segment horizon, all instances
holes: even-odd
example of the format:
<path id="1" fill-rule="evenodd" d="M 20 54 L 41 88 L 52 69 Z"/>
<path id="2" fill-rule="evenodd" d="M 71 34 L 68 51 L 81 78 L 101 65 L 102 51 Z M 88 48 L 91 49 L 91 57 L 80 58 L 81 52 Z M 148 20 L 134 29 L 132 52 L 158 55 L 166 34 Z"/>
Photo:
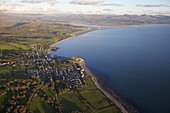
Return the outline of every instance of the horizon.
<path id="1" fill-rule="evenodd" d="M 30 14 L 34 13 L 35 14 L 39 13 L 42 14 L 89 14 L 108 15 L 122 15 L 126 14 L 131 15 L 144 15 L 142 14 L 151 15 L 166 15 L 170 16 L 170 2 L 167 0 L 159 0 L 155 1 L 151 0 L 145 1 L 147 0 L 141 1 L 125 0 L 121 0 L 118 2 L 114 2 L 110 0 L 85 0 L 87 1 L 79 0 L 0 0 L 0 12 L 9 13 L 13 13 Z"/>

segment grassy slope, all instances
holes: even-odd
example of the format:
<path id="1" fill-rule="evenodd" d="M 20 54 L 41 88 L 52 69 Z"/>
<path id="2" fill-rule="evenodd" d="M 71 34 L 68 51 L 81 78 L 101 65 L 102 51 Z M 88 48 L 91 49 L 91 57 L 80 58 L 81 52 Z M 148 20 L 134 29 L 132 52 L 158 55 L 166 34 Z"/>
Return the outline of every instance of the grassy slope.
<path id="1" fill-rule="evenodd" d="M 81 30 L 85 28 L 84 27 L 80 27 L 69 25 L 65 25 L 53 23 L 45 22 L 36 22 L 32 21 L 18 26 L 12 27 L 0 27 L 0 50 L 16 50 L 21 49 L 26 50 L 30 49 L 30 47 L 29 45 L 34 43 L 38 43 L 41 45 L 49 46 L 49 45 L 61 40 L 65 39 L 73 35 L 71 34 L 73 33 Z M 14 25 L 19 23 L 16 22 Z"/>

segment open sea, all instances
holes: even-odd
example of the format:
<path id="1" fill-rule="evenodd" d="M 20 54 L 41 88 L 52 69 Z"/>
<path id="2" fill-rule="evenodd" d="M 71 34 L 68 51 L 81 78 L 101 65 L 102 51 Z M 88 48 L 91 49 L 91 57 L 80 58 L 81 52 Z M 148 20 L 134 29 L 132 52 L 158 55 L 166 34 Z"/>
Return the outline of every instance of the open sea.
<path id="1" fill-rule="evenodd" d="M 117 92 L 130 103 L 135 106 L 140 113 L 170 113 L 170 25 L 147 25 L 145 26 L 136 26 L 118 27 L 114 27 L 110 29 L 99 30 L 90 32 L 79 36 L 74 38 L 69 39 L 57 44 L 57 47 L 62 48 L 57 51 L 52 52 L 51 56 L 57 55 L 69 57 L 75 56 L 85 59 L 87 67 L 88 67 L 96 72 L 102 73 L 102 77 L 104 77 L 110 87 Z"/>

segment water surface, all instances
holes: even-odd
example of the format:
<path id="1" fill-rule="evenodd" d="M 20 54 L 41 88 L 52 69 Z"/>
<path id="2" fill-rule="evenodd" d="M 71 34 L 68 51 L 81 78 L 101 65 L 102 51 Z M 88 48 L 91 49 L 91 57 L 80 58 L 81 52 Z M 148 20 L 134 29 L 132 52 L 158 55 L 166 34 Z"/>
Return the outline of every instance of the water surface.
<path id="1" fill-rule="evenodd" d="M 150 25 L 146 26 L 141 26 L 121 27 L 117 27 L 112 29 L 100 30 L 91 32 L 77 37 L 69 39 L 56 45 L 56 46 L 61 48 L 60 50 L 52 53 L 52 55 L 60 55 L 68 57 L 77 56 L 85 59 L 88 66 L 98 71 L 99 72 L 104 73 L 104 77 L 107 79 L 108 83 L 112 89 L 116 90 L 119 94 L 125 98 L 136 107 L 142 113 L 170 113 L 170 25 Z"/>

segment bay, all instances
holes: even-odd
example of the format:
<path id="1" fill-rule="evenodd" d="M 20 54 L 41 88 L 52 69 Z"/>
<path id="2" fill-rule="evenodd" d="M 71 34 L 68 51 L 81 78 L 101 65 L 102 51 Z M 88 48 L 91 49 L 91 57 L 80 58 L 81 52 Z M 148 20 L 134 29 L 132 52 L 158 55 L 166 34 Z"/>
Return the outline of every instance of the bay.
<path id="1" fill-rule="evenodd" d="M 136 26 L 118 27 L 114 27 L 111 29 L 98 30 L 81 35 L 75 38 L 71 38 L 67 40 L 57 44 L 56 46 L 60 48 L 58 51 L 52 52 L 51 56 L 58 55 L 63 56 L 70 57 L 74 56 L 83 58 L 85 60 L 88 67 L 103 74 L 107 81 L 107 82 L 112 89 L 116 91 L 124 98 L 129 102 L 135 106 L 141 113 L 170 113 L 170 50 L 170 25 L 147 25 L 145 26 Z"/>

